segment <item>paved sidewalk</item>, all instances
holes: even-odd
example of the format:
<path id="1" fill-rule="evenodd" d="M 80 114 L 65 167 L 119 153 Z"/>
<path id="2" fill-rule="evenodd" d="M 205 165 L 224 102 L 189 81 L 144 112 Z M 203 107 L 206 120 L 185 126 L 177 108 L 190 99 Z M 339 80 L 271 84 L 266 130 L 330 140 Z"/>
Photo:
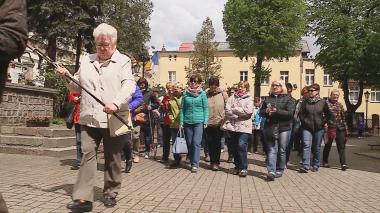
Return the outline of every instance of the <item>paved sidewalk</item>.
<path id="1" fill-rule="evenodd" d="M 101 170 L 103 163 L 100 159 L 96 182 L 96 200 L 93 212 L 242 212 L 380 212 L 380 159 L 364 156 L 359 153 L 379 153 L 380 150 L 370 150 L 367 144 L 378 139 L 367 138 L 365 139 L 350 139 L 347 149 L 348 164 L 351 168 L 344 172 L 337 168 L 338 163 L 336 147 L 332 147 L 330 164 L 332 168 L 321 168 L 319 172 L 303 174 L 297 173 L 295 165 L 290 165 L 283 177 L 272 182 L 265 182 L 266 169 L 264 165 L 264 157 L 260 155 L 249 155 L 249 175 L 245 178 L 240 178 L 228 172 L 234 166 L 223 161 L 221 165 L 222 171 L 214 172 L 207 169 L 207 164 L 202 161 L 200 172 L 191 174 L 186 165 L 179 169 L 169 169 L 157 161 L 143 159 L 140 163 L 133 165 L 132 173 L 123 175 L 123 181 L 122 188 L 118 197 L 118 205 L 113 208 L 108 209 L 103 206 L 102 200 L 103 174 Z M 77 172 L 70 170 L 70 165 L 74 162 L 74 158 L 63 159 L 48 157 L 5 154 L 0 154 L 0 189 L 7 203 L 10 213 L 25 212 L 69 212 L 64 206 L 71 201 L 70 197 Z M 297 162 L 296 153 L 292 152 L 292 163 Z M 221 157 L 227 159 L 226 152 Z"/>

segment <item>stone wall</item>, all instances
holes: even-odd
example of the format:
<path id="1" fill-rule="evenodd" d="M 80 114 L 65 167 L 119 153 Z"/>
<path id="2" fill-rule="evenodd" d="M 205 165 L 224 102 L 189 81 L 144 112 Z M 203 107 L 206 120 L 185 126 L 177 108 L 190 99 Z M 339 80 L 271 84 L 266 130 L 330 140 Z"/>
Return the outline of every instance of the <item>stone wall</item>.
<path id="1" fill-rule="evenodd" d="M 29 86 L 18 84 L 7 83 L 3 94 L 2 101 L 0 104 L 0 125 L 25 125 L 27 118 L 34 116 L 38 116 L 49 117 L 51 120 L 53 117 L 53 100 L 56 90 L 41 87 Z"/>

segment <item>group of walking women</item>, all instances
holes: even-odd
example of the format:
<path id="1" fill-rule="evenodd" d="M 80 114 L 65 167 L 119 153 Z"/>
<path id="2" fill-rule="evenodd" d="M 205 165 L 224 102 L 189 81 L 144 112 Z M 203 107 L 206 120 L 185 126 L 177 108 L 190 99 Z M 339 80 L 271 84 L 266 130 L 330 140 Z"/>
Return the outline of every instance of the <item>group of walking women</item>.
<path id="1" fill-rule="evenodd" d="M 257 154 L 257 144 L 261 141 L 266 156 L 267 180 L 272 181 L 283 176 L 288 161 L 291 149 L 298 150 L 300 168 L 299 172 L 306 173 L 310 170 L 316 172 L 320 166 L 329 167 L 328 158 L 332 142 L 336 140 L 342 171 L 348 168 L 345 161 L 345 148 L 347 128 L 343 106 L 338 102 L 339 90 L 333 90 L 327 100 L 321 98 L 319 94 L 320 88 L 318 84 L 314 84 L 301 89 L 302 96 L 298 101 L 291 96 L 292 86 L 282 81 L 272 81 L 269 96 L 261 103 L 259 97 L 253 98 L 249 93 L 250 84 L 246 81 L 239 82 L 236 87 L 227 94 L 219 88 L 219 78 L 211 77 L 208 81 L 207 90 L 202 88 L 203 78 L 199 75 L 194 73 L 189 79 L 188 85 L 184 90 L 180 83 L 175 84 L 171 83 L 166 84 L 167 93 L 163 98 L 160 104 L 160 110 L 163 118 L 162 131 L 163 152 L 162 161 L 168 163 L 170 152 L 170 145 L 175 141 L 179 131 L 183 130 L 188 147 L 188 153 L 185 158 L 191 165 L 191 172 L 195 173 L 199 170 L 201 143 L 204 139 L 209 148 L 207 154 L 210 158 L 210 169 L 218 172 L 220 163 L 220 155 L 222 147 L 221 140 L 223 136 L 228 146 L 229 160 L 235 164 L 233 174 L 245 177 L 248 173 L 248 155 L 253 141 L 253 152 Z M 321 145 L 326 131 L 328 137 L 323 153 L 323 161 L 321 166 Z M 174 154 L 174 162 L 169 166 L 178 167 L 181 161 L 181 155 Z"/>

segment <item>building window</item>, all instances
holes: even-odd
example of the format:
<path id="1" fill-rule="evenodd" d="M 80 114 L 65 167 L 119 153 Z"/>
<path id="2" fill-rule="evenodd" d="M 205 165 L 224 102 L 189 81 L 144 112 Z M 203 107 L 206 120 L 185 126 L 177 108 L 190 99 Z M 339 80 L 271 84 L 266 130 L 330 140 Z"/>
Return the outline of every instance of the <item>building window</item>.
<path id="1" fill-rule="evenodd" d="M 349 100 L 352 104 L 356 104 L 358 102 L 359 94 L 359 87 L 357 86 L 353 86 L 349 88 Z"/>
<path id="2" fill-rule="evenodd" d="M 332 81 L 330 76 L 331 75 L 325 72 L 324 73 L 324 86 L 332 86 Z"/>
<path id="3" fill-rule="evenodd" d="M 240 81 L 248 81 L 248 71 L 240 71 Z"/>
<path id="4" fill-rule="evenodd" d="M 280 71 L 280 80 L 286 81 L 284 82 L 287 83 L 289 82 L 289 71 Z"/>
<path id="5" fill-rule="evenodd" d="M 371 102 L 380 102 L 380 89 L 379 89 L 375 88 L 377 89 L 371 89 Z"/>
<path id="6" fill-rule="evenodd" d="M 176 71 L 168 71 L 169 77 L 169 82 L 176 82 Z"/>
<path id="7" fill-rule="evenodd" d="M 315 74 L 315 73 L 314 69 L 306 69 L 305 72 L 305 81 L 306 85 L 309 85 L 314 84 Z"/>
<path id="8" fill-rule="evenodd" d="M 266 77 L 261 77 L 260 82 L 261 85 L 269 85 L 269 76 L 264 76 Z"/>

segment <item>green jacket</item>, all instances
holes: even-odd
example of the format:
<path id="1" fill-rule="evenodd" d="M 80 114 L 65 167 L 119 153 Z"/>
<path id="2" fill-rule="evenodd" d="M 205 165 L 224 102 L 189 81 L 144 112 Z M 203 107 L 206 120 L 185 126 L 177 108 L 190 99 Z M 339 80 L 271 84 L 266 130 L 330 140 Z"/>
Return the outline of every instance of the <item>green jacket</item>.
<path id="1" fill-rule="evenodd" d="M 172 96 L 169 101 L 168 108 L 168 114 L 170 121 L 170 128 L 179 128 L 180 124 L 179 113 L 180 115 L 180 108 L 182 100 L 182 96 L 178 97 Z"/>
<path id="2" fill-rule="evenodd" d="M 185 91 L 183 95 L 182 101 L 180 109 L 180 123 L 181 125 L 185 123 L 188 124 L 194 124 L 199 123 L 208 124 L 209 113 L 208 109 L 208 105 L 207 96 L 204 90 L 196 97 L 192 96 L 189 92 Z"/>

